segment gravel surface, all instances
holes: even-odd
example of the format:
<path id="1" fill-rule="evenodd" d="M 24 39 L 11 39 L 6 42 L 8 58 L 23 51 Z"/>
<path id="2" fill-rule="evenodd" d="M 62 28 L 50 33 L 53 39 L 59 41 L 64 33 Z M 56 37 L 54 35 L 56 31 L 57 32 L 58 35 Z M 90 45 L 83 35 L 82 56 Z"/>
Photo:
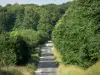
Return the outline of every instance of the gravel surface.
<path id="1" fill-rule="evenodd" d="M 54 56 L 52 52 L 52 49 L 53 45 L 51 41 L 47 43 L 46 43 L 45 47 L 42 47 L 41 50 L 41 55 L 40 59 L 37 70 L 35 71 L 35 75 L 58 75 L 58 71 L 57 66 L 54 62 Z M 47 46 L 47 44 L 48 44 L 48 45 Z M 50 46 L 49 47 L 49 45 L 50 45 Z"/>

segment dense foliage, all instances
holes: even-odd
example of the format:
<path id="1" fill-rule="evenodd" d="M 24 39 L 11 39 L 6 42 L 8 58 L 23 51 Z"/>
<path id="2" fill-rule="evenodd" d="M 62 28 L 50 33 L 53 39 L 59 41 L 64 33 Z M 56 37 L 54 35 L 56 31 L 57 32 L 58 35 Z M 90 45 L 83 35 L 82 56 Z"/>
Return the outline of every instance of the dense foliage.
<path id="1" fill-rule="evenodd" d="M 34 48 L 39 45 L 44 43 L 49 39 L 51 39 L 51 34 L 54 27 L 56 23 L 61 17 L 65 12 L 65 10 L 69 7 L 69 3 L 67 3 L 60 5 L 51 4 L 49 5 L 44 5 L 40 6 L 33 4 L 20 5 L 16 3 L 17 4 L 13 4 L 15 5 L 8 4 L 5 6 L 4 7 L 0 6 L 0 66 L 9 65 L 16 65 L 14 64 L 20 65 L 24 65 L 28 60 L 31 56 L 31 53 L 35 53 L 36 52 Z"/>
<path id="2" fill-rule="evenodd" d="M 1 50 L 0 55 L 0 65 L 4 65 L 4 66 L 8 65 L 12 65 L 16 64 L 20 65 L 25 64 L 30 56 L 30 55 L 27 44 L 23 39 L 22 37 L 18 35 L 18 37 L 17 35 L 15 39 L 8 36 L 10 35 L 7 34 L 3 35 L 3 33 L 0 37 L 0 52 Z"/>
<path id="3" fill-rule="evenodd" d="M 100 59 L 100 0 L 77 0 L 73 1 L 71 6 L 60 21 L 57 24 L 53 32 L 53 41 L 55 46 L 61 54 L 62 55 L 62 59 L 65 64 L 69 64 L 78 65 L 84 67 L 88 67 L 92 65 L 99 59 Z"/>
<path id="4" fill-rule="evenodd" d="M 3 33 L 0 37 L 0 65 L 6 65 L 11 64 L 12 65 L 16 63 L 16 54 L 14 48 L 15 46 L 13 41 L 9 39 L 7 34 L 3 35 Z M 10 59 L 10 60 L 9 61 L 9 59 Z"/>

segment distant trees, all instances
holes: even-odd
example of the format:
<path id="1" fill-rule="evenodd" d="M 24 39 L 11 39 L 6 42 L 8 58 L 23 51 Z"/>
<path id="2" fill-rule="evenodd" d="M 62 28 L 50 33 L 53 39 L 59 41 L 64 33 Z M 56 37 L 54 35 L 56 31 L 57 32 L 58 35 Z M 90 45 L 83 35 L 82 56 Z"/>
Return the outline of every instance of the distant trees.
<path id="1" fill-rule="evenodd" d="M 94 64 L 96 61 L 100 59 L 100 39 L 99 41 L 100 35 L 100 24 L 99 26 L 100 22 L 100 8 L 99 6 L 100 2 L 99 0 L 93 1 L 95 0 L 77 0 L 73 1 L 71 6 L 60 21 L 57 24 L 53 32 L 53 41 L 55 46 L 58 50 L 61 53 L 63 62 L 66 64 L 79 65 L 77 66 L 85 67 L 85 68 L 90 66 Z"/>
<path id="2" fill-rule="evenodd" d="M 35 30 L 37 30 L 37 28 L 38 22 L 40 18 L 39 14 L 34 11 L 31 7 L 26 7 L 25 10 L 25 14 L 23 22 L 23 26 L 26 28 L 30 29 L 31 28 Z"/>
<path id="3" fill-rule="evenodd" d="M 49 39 L 51 39 L 51 34 L 55 25 L 57 22 L 61 17 L 64 13 L 65 11 L 64 9 L 63 11 L 63 6 L 59 5 L 55 5 L 55 4 L 39 6 L 34 4 L 29 4 L 23 5 L 25 4 L 20 5 L 16 3 L 17 4 L 13 4 L 15 5 L 8 4 L 4 7 L 0 6 L 0 66 L 9 65 L 13 65 L 17 64 L 18 65 L 23 65 L 27 62 L 30 57 L 31 53 L 35 53 L 36 52 L 34 48 L 39 45 L 44 43 Z M 67 7 L 64 7 L 65 10 Z M 63 13 L 61 11 L 62 9 Z"/>
<path id="4" fill-rule="evenodd" d="M 2 31 L 11 31 L 14 26 L 15 20 L 16 19 L 15 15 L 12 11 L 8 10 L 10 9 L 10 6 L 4 6 L 6 7 L 1 7 L 0 10 L 0 24 L 1 26 L 0 27 L 2 27 Z"/>
<path id="5" fill-rule="evenodd" d="M 11 5 L 12 4 L 8 4 L 4 7 L 0 6 L 0 12 L 1 10 L 0 15 L 0 26 L 1 24 L 0 28 L 2 32 L 2 30 L 5 31 L 11 31 L 16 29 L 25 28 L 27 29 L 28 28 L 30 29 L 31 28 L 37 31 L 37 26 L 41 24 L 41 25 L 45 23 L 46 26 L 46 24 L 51 25 L 53 25 L 50 27 L 54 27 L 56 23 L 61 17 L 65 12 L 65 10 L 70 6 L 66 6 L 68 5 L 67 3 L 60 5 L 51 4 L 47 5 L 44 5 L 40 7 L 40 6 L 32 4 L 22 5 L 20 5 L 16 3 L 17 4 Z"/>
<path id="6" fill-rule="evenodd" d="M 48 35 L 49 39 L 51 38 L 51 34 L 53 30 L 53 26 L 47 23 L 42 23 L 38 25 L 37 29 L 43 32 L 45 32 L 49 34 L 49 37 Z"/>
<path id="7" fill-rule="evenodd" d="M 15 25 L 13 29 L 14 30 L 15 29 L 19 29 L 23 27 L 23 22 L 25 14 L 24 13 L 25 9 L 24 6 L 19 6 L 19 4 L 17 10 L 16 8 L 17 12 L 15 13 L 14 11 L 14 13 L 16 16 Z"/>

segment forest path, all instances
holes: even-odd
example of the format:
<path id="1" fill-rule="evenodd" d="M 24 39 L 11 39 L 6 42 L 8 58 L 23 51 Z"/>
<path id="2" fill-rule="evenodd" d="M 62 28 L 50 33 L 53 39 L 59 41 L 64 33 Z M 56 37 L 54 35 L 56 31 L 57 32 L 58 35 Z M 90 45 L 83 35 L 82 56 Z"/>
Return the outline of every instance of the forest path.
<path id="1" fill-rule="evenodd" d="M 52 41 L 48 41 L 45 45 L 45 46 L 41 48 L 41 54 L 40 61 L 39 61 L 37 70 L 35 71 L 35 75 L 58 75 L 58 71 L 57 66 L 54 62 L 54 56 L 52 51 L 53 49 L 52 50 L 53 46 Z"/>

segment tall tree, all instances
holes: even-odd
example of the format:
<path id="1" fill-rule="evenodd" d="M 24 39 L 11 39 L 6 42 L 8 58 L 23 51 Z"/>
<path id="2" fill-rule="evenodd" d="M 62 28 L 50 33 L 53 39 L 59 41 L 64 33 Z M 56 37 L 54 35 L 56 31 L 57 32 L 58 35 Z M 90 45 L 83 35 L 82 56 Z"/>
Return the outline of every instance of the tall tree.
<path id="1" fill-rule="evenodd" d="M 29 7 L 26 7 L 25 10 L 25 16 L 23 21 L 23 25 L 24 27 L 29 29 L 30 28 L 35 29 L 33 30 L 37 30 L 37 28 L 38 22 L 40 18 L 39 14 L 34 11 L 33 8 Z"/>
<path id="2" fill-rule="evenodd" d="M 16 18 L 14 29 L 18 29 L 22 27 L 24 16 L 24 6 L 20 5 L 21 6 L 17 9 Z"/>
<path id="3" fill-rule="evenodd" d="M 63 62 L 65 62 L 67 64 L 79 65 L 80 66 L 85 67 L 85 68 L 90 66 L 94 64 L 98 59 L 100 59 L 100 28 L 100 0 L 77 0 L 73 1 L 71 6 L 60 21 L 57 24 L 53 32 L 53 41 L 55 45 L 55 46 L 58 50 L 61 53 Z"/>

